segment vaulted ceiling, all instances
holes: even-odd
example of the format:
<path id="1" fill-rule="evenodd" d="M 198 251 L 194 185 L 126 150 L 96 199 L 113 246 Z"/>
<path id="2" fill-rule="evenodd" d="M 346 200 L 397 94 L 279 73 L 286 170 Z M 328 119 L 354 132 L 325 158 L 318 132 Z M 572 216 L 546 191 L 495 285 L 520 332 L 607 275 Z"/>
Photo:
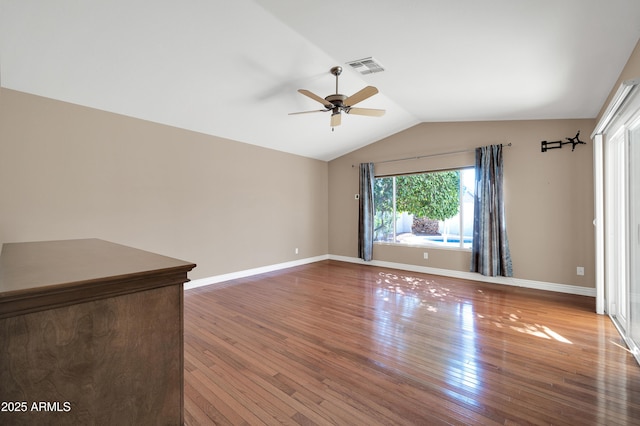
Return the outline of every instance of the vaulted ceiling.
<path id="1" fill-rule="evenodd" d="M 0 85 L 12 89 L 327 161 L 421 122 L 572 118 L 595 118 L 640 37 L 640 0 L 400 0 L 392 1 L 350 0 L 184 0 L 118 0 L 88 1 L 66 0 L 0 0 Z M 304 88 L 324 97 L 335 92 L 335 79 L 328 70 L 337 64 L 345 68 L 340 78 L 340 92 L 348 96 L 371 84 L 381 92 L 357 105 L 366 108 L 383 108 L 388 112 L 382 117 L 344 116 L 340 126 L 331 131 L 328 113 L 293 115 L 287 113 L 323 108 L 320 104 L 296 92 Z M 372 56 L 385 68 L 384 72 L 363 76 L 348 68 L 346 62 Z"/>

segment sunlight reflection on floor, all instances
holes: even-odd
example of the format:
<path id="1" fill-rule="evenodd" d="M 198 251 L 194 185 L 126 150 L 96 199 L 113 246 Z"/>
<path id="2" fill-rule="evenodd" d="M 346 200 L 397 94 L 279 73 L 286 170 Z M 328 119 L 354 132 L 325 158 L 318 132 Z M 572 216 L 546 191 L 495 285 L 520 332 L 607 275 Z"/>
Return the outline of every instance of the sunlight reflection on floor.
<path id="1" fill-rule="evenodd" d="M 521 311 L 504 303 L 507 299 L 504 290 L 488 288 L 477 288 L 468 282 L 457 285 L 448 278 L 446 286 L 435 276 L 422 277 L 381 271 L 376 278 L 375 301 L 375 331 L 376 352 L 388 359 L 379 361 L 387 367 L 402 365 L 402 369 L 413 368 L 413 363 L 406 355 L 409 350 L 412 357 L 417 357 L 426 365 L 432 357 L 434 362 L 446 365 L 446 373 L 443 377 L 453 390 L 451 396 L 455 398 L 464 398 L 466 404 L 469 394 L 480 395 L 485 391 L 485 369 L 478 363 L 482 356 L 482 342 L 478 340 L 479 329 L 492 329 L 529 338 L 572 344 L 568 339 L 543 324 L 527 321 Z M 424 316 L 433 316 L 433 323 L 449 330 L 458 329 L 459 333 L 445 333 L 447 340 L 442 342 L 424 341 L 422 345 L 415 342 L 415 337 L 421 333 L 413 328 L 415 323 L 424 323 Z M 413 380 L 421 379 L 420 370 L 413 370 Z M 455 356 L 451 356 L 451 347 L 456 348 Z M 410 329 L 412 333 L 404 333 Z"/>
<path id="2" fill-rule="evenodd" d="M 465 300 L 457 295 L 452 291 L 451 287 L 439 284 L 436 279 L 427 279 L 414 276 L 384 272 L 380 272 L 377 282 L 379 286 L 377 293 L 383 302 L 394 302 L 396 308 L 401 307 L 403 316 L 410 317 L 415 309 L 424 308 L 427 312 L 436 313 L 441 309 L 455 309 L 461 304 L 465 304 Z M 480 321 L 487 324 L 491 324 L 500 329 L 507 329 L 535 337 L 571 344 L 572 342 L 548 327 L 542 324 L 523 321 L 518 313 L 503 312 L 501 316 L 494 313 L 473 313 L 470 321 Z M 485 290 L 477 289 L 477 294 L 488 298 L 493 297 Z"/>

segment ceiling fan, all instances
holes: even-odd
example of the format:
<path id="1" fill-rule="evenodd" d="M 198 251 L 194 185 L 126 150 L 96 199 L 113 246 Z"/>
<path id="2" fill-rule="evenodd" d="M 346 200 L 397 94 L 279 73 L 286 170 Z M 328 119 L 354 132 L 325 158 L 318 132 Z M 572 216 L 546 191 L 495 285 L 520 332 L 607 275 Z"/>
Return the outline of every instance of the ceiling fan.
<path id="1" fill-rule="evenodd" d="M 331 111 L 330 125 L 332 128 L 341 125 L 341 113 L 369 116 L 383 116 L 386 111 L 381 109 L 361 108 L 353 108 L 354 105 L 378 93 L 378 89 L 372 86 L 368 86 L 352 95 L 348 97 L 338 93 L 338 78 L 342 71 L 342 67 L 336 66 L 330 69 L 330 73 L 336 77 L 336 93 L 323 98 L 305 89 L 299 89 L 298 92 L 322 104 L 326 109 L 289 113 L 292 115 Z"/>

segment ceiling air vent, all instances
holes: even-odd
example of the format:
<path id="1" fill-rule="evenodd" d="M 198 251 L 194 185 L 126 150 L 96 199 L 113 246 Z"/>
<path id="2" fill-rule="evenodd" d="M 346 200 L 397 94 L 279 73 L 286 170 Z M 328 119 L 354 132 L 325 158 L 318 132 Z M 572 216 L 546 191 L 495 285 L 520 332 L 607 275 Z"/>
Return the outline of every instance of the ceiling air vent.
<path id="1" fill-rule="evenodd" d="M 354 70 L 358 72 L 363 75 L 365 75 L 384 71 L 384 67 L 372 57 L 365 58 L 345 63 L 350 66 Z"/>

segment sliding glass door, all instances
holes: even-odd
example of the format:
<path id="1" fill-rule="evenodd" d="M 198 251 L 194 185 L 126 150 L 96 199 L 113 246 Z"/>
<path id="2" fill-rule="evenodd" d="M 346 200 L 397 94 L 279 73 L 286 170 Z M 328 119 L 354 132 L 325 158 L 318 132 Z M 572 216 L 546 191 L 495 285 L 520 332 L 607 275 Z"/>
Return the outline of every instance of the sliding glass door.
<path id="1" fill-rule="evenodd" d="M 604 262 L 605 308 L 635 357 L 640 364 L 640 90 L 634 90 L 620 108 L 611 124 L 604 133 Z"/>
<path id="2" fill-rule="evenodd" d="M 629 177 L 629 219 L 628 223 L 629 229 L 629 256 L 630 260 L 628 294 L 628 305 L 629 309 L 627 339 L 630 349 L 640 363 L 640 246 L 640 114 L 636 114 L 628 129 Z"/>

